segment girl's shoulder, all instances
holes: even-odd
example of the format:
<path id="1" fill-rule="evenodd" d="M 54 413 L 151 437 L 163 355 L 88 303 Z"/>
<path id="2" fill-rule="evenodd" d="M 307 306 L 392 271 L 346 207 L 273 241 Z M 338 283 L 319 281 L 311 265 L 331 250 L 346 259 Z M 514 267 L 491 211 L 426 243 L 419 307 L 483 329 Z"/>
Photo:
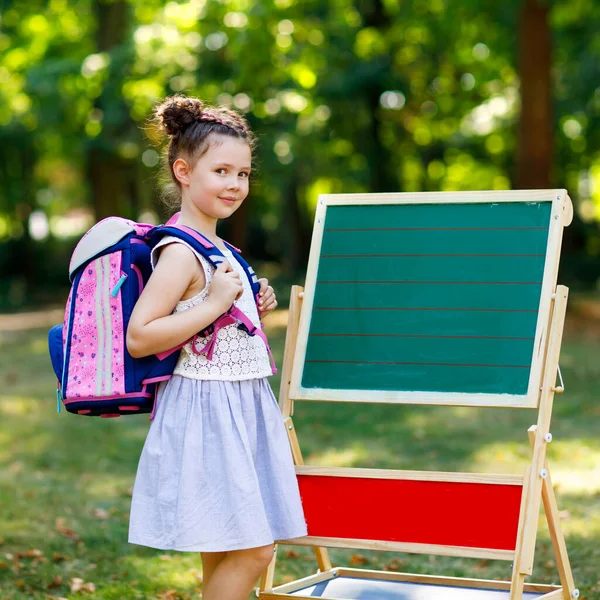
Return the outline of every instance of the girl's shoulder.
<path id="1" fill-rule="evenodd" d="M 150 260 L 153 269 L 156 268 L 159 258 L 163 256 L 163 261 L 184 261 L 189 262 L 191 266 L 196 261 L 195 252 L 191 246 L 178 238 L 171 236 L 165 236 L 152 250 L 150 254 Z"/>

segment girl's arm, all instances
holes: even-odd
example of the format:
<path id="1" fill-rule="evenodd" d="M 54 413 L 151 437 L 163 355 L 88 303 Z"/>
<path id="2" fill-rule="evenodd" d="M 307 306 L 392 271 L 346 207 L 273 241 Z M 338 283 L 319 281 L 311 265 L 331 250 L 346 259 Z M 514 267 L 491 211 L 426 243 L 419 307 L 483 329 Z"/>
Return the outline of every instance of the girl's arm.
<path id="1" fill-rule="evenodd" d="M 196 258 L 190 250 L 181 244 L 169 244 L 162 249 L 158 263 L 140 297 L 135 305 L 129 322 L 126 339 L 127 348 L 132 357 L 139 358 L 168 350 L 184 342 L 198 332 L 204 329 L 213 322 L 230 307 L 238 292 L 241 282 L 236 272 L 226 272 L 226 268 L 222 264 L 214 274 L 208 298 L 198 305 L 178 313 L 172 314 L 177 302 L 181 300 L 192 283 L 201 290 L 205 284 L 205 275 Z"/>

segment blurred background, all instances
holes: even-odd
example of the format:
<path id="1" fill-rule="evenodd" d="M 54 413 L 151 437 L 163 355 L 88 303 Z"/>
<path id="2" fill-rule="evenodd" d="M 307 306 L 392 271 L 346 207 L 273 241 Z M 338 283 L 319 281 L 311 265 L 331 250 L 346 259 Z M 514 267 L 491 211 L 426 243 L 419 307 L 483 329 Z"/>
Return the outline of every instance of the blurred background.
<path id="1" fill-rule="evenodd" d="M 80 235 L 98 219 L 115 214 L 144 221 L 163 222 L 166 216 L 158 199 L 161 146 L 147 132 L 146 121 L 155 103 L 176 92 L 197 96 L 206 101 L 230 105 L 244 113 L 260 138 L 250 198 L 222 232 L 254 258 L 277 263 L 285 274 L 299 274 L 305 268 L 316 200 L 319 193 L 546 188 L 566 188 L 576 206 L 576 219 L 565 235 L 561 281 L 582 290 L 595 290 L 600 273 L 600 7 L 594 0 L 509 0 L 505 1 L 401 0 L 192 0 L 188 2 L 153 0 L 3 0 L 0 25 L 0 307 L 10 310 L 45 301 L 57 290 L 65 294 L 67 258 Z"/>
<path id="2" fill-rule="evenodd" d="M 158 224 L 169 216 L 159 201 L 161 146 L 146 124 L 155 103 L 177 92 L 233 107 L 245 114 L 259 139 L 250 194 L 243 207 L 219 230 L 275 282 L 281 309 L 271 316 L 269 325 L 277 360 L 281 364 L 290 283 L 303 284 L 315 206 L 319 193 L 566 188 L 575 205 L 575 219 L 565 231 L 559 281 L 572 289 L 561 363 L 567 391 L 556 402 L 549 458 L 580 597 L 600 599 L 600 408 L 598 402 L 600 329 L 600 3 L 593 0 L 0 0 L 0 474 L 0 598 L 6 599 L 79 597 L 188 599 L 201 595 L 200 558 L 130 546 L 126 542 L 131 485 L 148 424 L 147 419 L 86 419 L 55 413 L 54 384 L 45 338 L 49 325 L 61 321 L 68 289 L 67 264 L 80 236 L 98 220 L 112 214 Z M 341 410 L 327 403 L 303 403 L 294 416 L 305 460 L 309 464 L 393 468 L 521 472 L 530 459 L 526 430 L 532 415 L 475 409 L 354 405 Z M 333 563 L 426 573 L 511 578 L 507 565 L 481 561 L 332 550 Z M 276 583 L 313 573 L 317 567 L 310 549 L 283 550 Z M 533 581 L 557 582 L 556 569 L 546 527 L 542 520 Z"/>

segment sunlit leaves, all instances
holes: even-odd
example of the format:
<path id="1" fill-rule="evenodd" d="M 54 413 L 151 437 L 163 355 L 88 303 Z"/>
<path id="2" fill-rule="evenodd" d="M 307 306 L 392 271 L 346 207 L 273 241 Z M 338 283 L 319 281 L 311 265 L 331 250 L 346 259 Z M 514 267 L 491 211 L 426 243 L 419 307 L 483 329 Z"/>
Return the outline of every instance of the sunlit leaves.
<path id="1" fill-rule="evenodd" d="M 367 27 L 360 30 L 356 36 L 354 47 L 354 51 L 358 58 L 363 59 L 371 59 L 388 51 L 388 45 L 384 36 L 379 30 L 373 27 Z"/>
<path id="2" fill-rule="evenodd" d="M 246 114 L 259 136 L 260 188 L 253 189 L 255 211 L 267 211 L 271 220 L 282 218 L 278 207 L 293 178 L 300 204 L 310 211 L 314 205 L 308 191 L 316 180 L 338 181 L 340 191 L 372 190 L 378 185 L 395 190 L 507 188 L 515 162 L 516 124 L 519 115 L 516 32 L 521 0 L 486 8 L 482 2 L 386 0 L 377 3 L 359 0 L 268 0 L 259 3 L 248 0 L 128 0 L 129 19 L 121 44 L 102 52 L 96 45 L 97 23 L 93 0 L 52 0 L 36 3 L 17 0 L 4 12 L 0 40 L 0 125 L 19 126 L 19 135 L 31 135 L 41 164 L 47 165 L 47 155 L 80 171 L 79 193 L 59 187 L 45 167 L 36 171 L 35 190 L 53 193 L 53 202 L 43 207 L 48 212 L 86 198 L 83 149 L 98 143 L 115 156 L 138 164 L 143 173 L 159 165 L 142 126 L 156 101 L 177 91 L 233 107 Z M 578 187 L 580 181 L 595 182 L 589 171 L 598 163 L 600 101 L 598 49 L 582 42 L 600 18 L 592 0 L 578 0 L 574 3 L 553 3 L 552 20 L 555 38 L 557 175 L 565 185 Z M 0 194 L 3 209 L 18 200 L 6 201 L 7 187 Z M 150 202 L 148 187 L 138 191 L 144 202 Z M 591 200 L 593 185 L 589 183 L 582 198 Z"/>

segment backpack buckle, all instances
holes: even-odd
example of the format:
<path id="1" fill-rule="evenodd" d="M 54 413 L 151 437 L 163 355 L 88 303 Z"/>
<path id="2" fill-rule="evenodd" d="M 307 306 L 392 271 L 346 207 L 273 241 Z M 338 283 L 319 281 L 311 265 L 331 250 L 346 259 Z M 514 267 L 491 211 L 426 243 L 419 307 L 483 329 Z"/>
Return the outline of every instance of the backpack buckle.
<path id="1" fill-rule="evenodd" d="M 238 324 L 238 328 L 244 331 L 250 335 L 250 336 L 254 336 L 257 330 L 257 326 L 253 326 L 251 330 L 246 324 L 240 321 Z"/>

